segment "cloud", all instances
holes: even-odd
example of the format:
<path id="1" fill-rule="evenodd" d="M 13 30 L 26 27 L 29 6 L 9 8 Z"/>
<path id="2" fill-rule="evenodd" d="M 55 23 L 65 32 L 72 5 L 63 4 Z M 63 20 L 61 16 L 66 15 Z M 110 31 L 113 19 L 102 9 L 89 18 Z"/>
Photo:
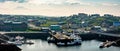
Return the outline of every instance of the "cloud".
<path id="1" fill-rule="evenodd" d="M 119 6 L 119 4 L 115 3 L 103 3 L 100 5 L 107 6 Z"/>
<path id="2" fill-rule="evenodd" d="M 28 14 L 32 15 L 30 14 L 35 15 L 51 15 L 49 16 L 53 15 L 51 16 L 65 15 L 69 15 L 81 12 L 90 13 L 101 13 L 99 14 L 105 13 L 109 13 L 116 14 L 120 15 L 119 11 L 120 12 L 119 10 L 118 12 L 118 8 L 120 8 L 119 3 L 101 2 L 103 3 L 99 2 L 101 3 L 92 2 L 88 2 L 81 0 L 0 0 L 1 3 L 0 4 L 1 5 L 0 8 L 0 13 L 13 14 Z M 116 7 L 113 7 L 114 6 Z"/>
<path id="3" fill-rule="evenodd" d="M 7 2 L 11 1 L 10 2 L 23 3 L 31 4 L 36 5 L 87 5 L 92 6 L 97 5 L 110 6 L 116 6 L 120 4 L 120 3 L 111 3 L 110 1 L 106 0 L 104 0 L 108 2 L 104 2 L 100 0 L 92 0 L 94 1 L 88 0 L 0 0 L 0 2 L 5 2 L 3 3 Z M 87 2 L 90 1 L 92 2 Z M 100 2 L 95 2 L 98 1 Z M 111 0 L 111 1 L 112 1 L 113 0 Z M 117 0 L 117 1 L 118 1 L 119 0 Z"/>
<path id="4" fill-rule="evenodd" d="M 89 5 L 89 3 L 81 2 L 81 0 L 29 0 L 28 3 L 40 5 L 40 4 L 49 5 Z"/>
<path id="5" fill-rule="evenodd" d="M 23 3 L 28 1 L 30 0 L 0 0 L 0 2 L 6 2 L 10 1 L 14 2 Z"/>

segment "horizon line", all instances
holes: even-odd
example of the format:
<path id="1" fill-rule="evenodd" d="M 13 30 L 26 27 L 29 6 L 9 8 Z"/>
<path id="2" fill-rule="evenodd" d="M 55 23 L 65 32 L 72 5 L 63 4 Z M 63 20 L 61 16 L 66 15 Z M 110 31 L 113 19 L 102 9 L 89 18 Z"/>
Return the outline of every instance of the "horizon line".
<path id="1" fill-rule="evenodd" d="M 4 13 L 0 13 L 0 15 L 19 15 L 26 16 L 24 15 L 29 16 L 40 16 L 53 17 L 66 17 L 76 15 L 80 14 L 79 13 L 68 15 L 63 15 L 59 16 L 61 15 L 57 16 L 54 16 L 46 15 L 34 14 L 12 14 Z M 85 14 L 90 15 L 95 14 L 99 14 L 100 16 L 104 16 L 105 14 L 95 13 L 87 14 L 89 13 L 83 13 Z M 115 16 L 118 16 L 119 18 L 120 15 L 115 15 L 107 13 L 105 13 L 107 14 Z M 80 12 L 82 13 L 84 12 Z"/>

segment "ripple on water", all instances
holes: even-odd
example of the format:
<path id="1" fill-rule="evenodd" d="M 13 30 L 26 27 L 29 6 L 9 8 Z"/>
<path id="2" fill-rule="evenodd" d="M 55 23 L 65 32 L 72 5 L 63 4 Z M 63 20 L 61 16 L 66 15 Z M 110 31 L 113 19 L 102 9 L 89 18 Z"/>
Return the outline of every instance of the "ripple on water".
<path id="1" fill-rule="evenodd" d="M 99 44 L 102 42 L 94 40 L 87 41 L 83 41 L 82 44 L 83 45 L 75 46 L 71 46 L 63 47 L 59 47 L 54 44 L 50 43 L 47 43 L 47 41 L 43 41 L 39 39 L 35 40 L 30 40 L 34 42 L 34 44 L 32 45 L 25 45 L 19 46 L 22 50 L 23 51 L 120 51 L 120 47 L 116 47 L 112 46 L 108 48 L 99 49 L 101 48 L 99 48 Z"/>

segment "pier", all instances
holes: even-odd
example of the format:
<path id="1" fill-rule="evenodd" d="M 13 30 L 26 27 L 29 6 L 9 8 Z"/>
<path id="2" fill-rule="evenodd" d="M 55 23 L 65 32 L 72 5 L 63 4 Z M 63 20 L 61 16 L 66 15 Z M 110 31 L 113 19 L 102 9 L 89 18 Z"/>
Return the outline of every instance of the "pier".
<path id="1" fill-rule="evenodd" d="M 51 35 L 47 32 L 0 32 L 0 34 L 6 35 L 10 37 L 23 36 L 28 39 L 40 39 L 47 40 L 47 37 Z"/>
<path id="2" fill-rule="evenodd" d="M 91 33 L 96 34 L 108 36 L 116 37 L 120 38 L 120 34 L 116 34 L 108 33 L 101 32 L 91 31 Z"/>
<path id="3" fill-rule="evenodd" d="M 115 34 L 102 32 L 91 31 L 90 34 L 95 34 L 97 39 L 103 41 L 109 40 L 110 41 L 114 41 L 120 39 L 120 35 L 119 34 Z"/>
<path id="4" fill-rule="evenodd" d="M 64 36 L 63 35 L 64 39 L 59 39 L 61 38 L 57 37 L 57 34 L 55 37 L 55 35 L 48 32 L 0 32 L 1 36 L 2 37 L 4 37 L 0 39 L 2 41 L 6 42 L 7 40 L 5 39 L 9 39 L 11 37 L 15 37 L 19 35 L 19 36 L 23 36 L 28 39 L 38 39 L 47 40 L 47 37 L 51 36 L 55 38 L 55 41 L 60 42 L 62 41 L 65 42 L 67 41 L 68 42 L 74 39 L 70 39 L 68 36 Z M 90 33 L 84 34 L 79 34 L 79 35 L 82 39 L 83 40 L 93 40 L 94 39 L 105 42 L 106 40 L 113 41 L 120 39 L 120 36 L 116 35 L 118 34 L 114 34 L 99 32 L 97 32 L 93 31 L 95 32 L 91 31 Z M 118 43 L 117 44 L 120 45 L 120 44 L 119 44 L 120 40 L 116 42 Z"/>
<path id="5" fill-rule="evenodd" d="M 62 33 L 60 33 L 56 32 L 58 33 L 53 34 L 55 33 L 50 33 L 51 37 L 53 37 L 55 42 L 53 43 L 61 42 L 65 42 L 65 43 L 73 41 L 74 39 L 69 36 L 66 35 Z M 48 40 L 48 42 L 49 42 L 49 41 Z"/>
<path id="6" fill-rule="evenodd" d="M 84 34 L 78 34 L 81 36 L 82 40 L 90 40 L 92 39 L 105 40 L 103 41 L 108 40 L 115 40 L 120 39 L 120 35 L 116 34 L 106 33 L 100 32 L 90 31 L 90 33 Z M 40 39 L 47 40 L 47 37 L 52 36 L 54 35 L 52 35 L 48 32 L 0 32 L 0 34 L 3 34 L 8 35 L 7 37 L 6 35 L 6 37 L 10 38 L 8 37 L 9 36 L 12 37 L 14 37 L 20 35 L 18 36 L 23 36 L 29 39 Z"/>

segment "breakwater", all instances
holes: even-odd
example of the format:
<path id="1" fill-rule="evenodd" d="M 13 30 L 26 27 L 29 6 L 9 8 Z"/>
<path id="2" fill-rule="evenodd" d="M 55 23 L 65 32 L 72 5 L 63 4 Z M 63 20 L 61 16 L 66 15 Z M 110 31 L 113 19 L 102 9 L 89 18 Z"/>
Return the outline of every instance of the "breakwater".
<path id="1" fill-rule="evenodd" d="M 4 34 L 7 35 L 11 37 L 22 36 L 28 39 L 39 39 L 46 40 L 49 35 L 50 37 L 50 34 L 46 32 L 42 32 L 34 33 L 35 32 L 31 33 L 19 33 L 15 32 L 17 33 L 8 33 Z"/>
<path id="2" fill-rule="evenodd" d="M 79 37 L 80 35 L 83 40 L 90 40 L 94 39 L 102 41 L 107 41 L 105 40 L 113 41 L 119 39 L 120 39 L 120 37 L 111 36 L 105 35 L 96 34 L 90 33 L 86 33 L 88 34 L 80 34 Z"/>
<path id="3" fill-rule="evenodd" d="M 11 37 L 20 36 L 24 36 L 25 38 L 32 39 L 39 39 L 46 40 L 48 36 L 49 38 L 50 34 L 47 32 L 38 32 L 34 33 L 36 32 L 31 33 L 27 32 L 29 33 L 18 32 L 20 33 L 16 32 L 17 33 L 13 32 L 15 33 L 5 33 L 5 35 L 7 35 Z M 103 41 L 107 40 L 111 40 L 112 41 L 113 40 L 120 39 L 120 37 L 117 37 L 105 35 L 100 34 L 102 35 L 99 34 L 89 33 L 86 34 L 79 34 L 80 37 L 81 35 L 82 40 L 90 40 L 95 39 Z"/>

